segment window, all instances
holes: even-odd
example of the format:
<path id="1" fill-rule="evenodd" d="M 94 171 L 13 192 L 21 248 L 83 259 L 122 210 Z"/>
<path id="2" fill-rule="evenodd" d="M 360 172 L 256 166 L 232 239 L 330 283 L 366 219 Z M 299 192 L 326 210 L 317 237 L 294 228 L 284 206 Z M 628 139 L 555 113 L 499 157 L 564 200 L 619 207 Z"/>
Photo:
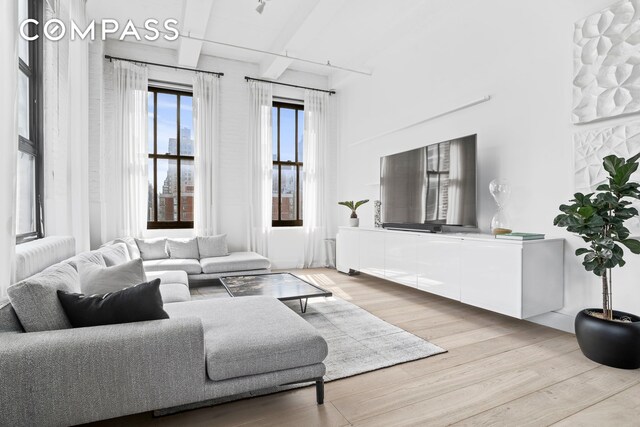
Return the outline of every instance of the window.
<path id="1" fill-rule="evenodd" d="M 192 93 L 150 87 L 148 98 L 148 145 L 149 159 L 148 168 L 149 174 L 148 195 L 148 229 L 175 228 L 193 228 L 194 172 L 194 142 L 192 138 L 193 123 L 192 110 Z"/>
<path id="2" fill-rule="evenodd" d="M 41 142 L 43 138 L 42 125 L 42 60 L 42 36 L 35 41 L 27 41 L 19 36 L 18 83 L 18 140 L 16 204 L 16 239 L 19 243 L 43 237 L 42 221 L 41 202 L 43 182 L 42 175 L 42 163 Z M 28 18 L 36 19 L 41 23 L 42 3 L 36 0 L 18 0 L 19 24 Z M 28 30 L 32 36 L 38 31 L 39 26 L 29 25 Z"/>
<path id="3" fill-rule="evenodd" d="M 303 215 L 302 208 L 303 187 L 302 189 L 303 151 L 304 110 L 302 105 L 274 102 L 272 111 L 273 145 L 272 217 L 272 226 L 302 226 Z"/>

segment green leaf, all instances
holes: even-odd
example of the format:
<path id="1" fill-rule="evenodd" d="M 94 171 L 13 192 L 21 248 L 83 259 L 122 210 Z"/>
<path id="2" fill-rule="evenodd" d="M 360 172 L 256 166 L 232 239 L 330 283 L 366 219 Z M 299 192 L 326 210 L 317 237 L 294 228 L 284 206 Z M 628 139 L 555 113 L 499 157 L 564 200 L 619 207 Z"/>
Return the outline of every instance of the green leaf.
<path id="1" fill-rule="evenodd" d="M 594 207 L 590 206 L 585 206 L 578 208 L 578 214 L 584 218 L 588 218 L 592 216 L 595 212 L 596 211 Z"/>
<path id="2" fill-rule="evenodd" d="M 361 200 L 356 203 L 354 208 L 352 209 L 357 210 L 357 208 L 366 203 L 369 202 L 369 199 L 364 199 L 366 200 Z"/>
<path id="3" fill-rule="evenodd" d="M 580 248 L 575 251 L 575 255 L 578 256 L 583 255 L 583 254 L 591 252 L 591 250 L 586 248 Z"/>
<path id="4" fill-rule="evenodd" d="M 624 239 L 626 240 L 621 240 L 621 243 L 627 247 L 632 253 L 636 254 L 640 254 L 640 241 L 633 239 Z"/>
<path id="5" fill-rule="evenodd" d="M 618 169 L 625 164 L 625 160 L 615 155 L 608 155 L 603 160 L 603 165 L 604 169 L 608 172 L 611 177 L 615 176 Z"/>

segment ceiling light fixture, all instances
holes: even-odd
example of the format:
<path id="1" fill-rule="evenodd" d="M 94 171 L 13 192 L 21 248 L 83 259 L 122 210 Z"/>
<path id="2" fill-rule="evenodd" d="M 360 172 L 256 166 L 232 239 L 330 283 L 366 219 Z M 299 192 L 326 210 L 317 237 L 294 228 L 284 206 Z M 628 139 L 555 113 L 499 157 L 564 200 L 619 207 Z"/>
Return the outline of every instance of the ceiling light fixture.
<path id="1" fill-rule="evenodd" d="M 256 7 L 256 11 L 260 14 L 262 14 L 266 4 L 265 0 L 258 0 L 258 6 Z"/>

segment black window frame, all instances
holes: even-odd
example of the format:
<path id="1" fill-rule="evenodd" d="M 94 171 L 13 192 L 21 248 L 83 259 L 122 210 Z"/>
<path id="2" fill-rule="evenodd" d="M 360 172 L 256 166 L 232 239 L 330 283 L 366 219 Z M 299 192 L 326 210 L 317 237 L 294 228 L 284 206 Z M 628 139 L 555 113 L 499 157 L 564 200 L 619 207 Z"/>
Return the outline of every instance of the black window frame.
<path id="1" fill-rule="evenodd" d="M 154 153 L 148 153 L 149 160 L 153 160 L 153 189 L 154 198 L 153 202 L 154 216 L 154 221 L 147 221 L 147 229 L 191 229 L 195 226 L 193 221 L 185 221 L 181 220 L 181 207 L 182 203 L 181 192 L 181 164 L 183 160 L 189 160 L 195 163 L 195 155 L 181 155 L 180 147 L 181 143 L 180 120 L 180 97 L 185 96 L 193 98 L 192 92 L 169 89 L 153 86 L 148 86 L 148 92 L 154 94 L 154 116 L 153 129 L 148 130 L 148 132 L 153 132 L 154 146 Z M 158 188 L 157 161 L 163 159 L 176 160 L 177 166 L 177 177 L 178 181 L 177 190 L 177 206 L 174 208 L 178 211 L 177 221 L 158 221 Z M 176 122 L 177 142 L 176 155 L 165 153 L 161 154 L 157 153 L 158 144 L 157 137 L 157 103 L 158 93 L 174 95 L 177 95 Z M 144 144 L 148 144 L 147 140 Z"/>
<path id="2" fill-rule="evenodd" d="M 42 26 L 29 25 L 24 29 L 30 36 L 39 35 L 37 39 L 28 41 L 29 53 L 29 66 L 18 56 L 18 65 L 19 73 L 23 73 L 29 78 L 29 139 L 18 134 L 18 151 L 34 157 L 35 165 L 35 184 L 33 205 L 35 210 L 35 231 L 26 233 L 16 234 L 16 245 L 44 237 L 43 198 L 44 179 L 43 174 L 43 142 L 44 138 L 43 121 L 43 92 L 44 88 L 43 67 L 43 41 Z M 42 23 L 44 15 L 44 2 L 36 0 L 28 0 L 27 5 L 27 17 Z"/>
<path id="3" fill-rule="evenodd" d="M 273 166 L 278 166 L 278 219 L 272 219 L 272 227 L 298 227 L 303 225 L 302 209 L 301 202 L 301 181 L 303 169 L 303 161 L 299 157 L 299 119 L 299 111 L 304 111 L 304 104 L 296 104 L 279 101 L 273 101 L 272 106 L 276 108 L 277 120 L 277 155 L 273 162 Z M 296 183 L 296 220 L 282 220 L 282 211 L 281 207 L 282 191 L 281 185 L 282 173 L 282 166 L 295 166 L 297 178 Z M 295 161 L 280 161 L 280 113 L 282 108 L 295 110 Z"/>

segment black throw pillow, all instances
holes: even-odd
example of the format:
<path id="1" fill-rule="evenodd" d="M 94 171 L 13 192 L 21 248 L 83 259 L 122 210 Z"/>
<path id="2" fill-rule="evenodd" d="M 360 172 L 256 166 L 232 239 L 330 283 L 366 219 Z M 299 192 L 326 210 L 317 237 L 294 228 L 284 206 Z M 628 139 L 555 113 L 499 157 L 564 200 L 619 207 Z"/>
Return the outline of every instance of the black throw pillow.
<path id="1" fill-rule="evenodd" d="M 115 292 L 99 295 L 86 296 L 82 294 L 72 293 L 58 290 L 57 294 L 63 308 L 70 322 L 73 327 L 84 327 L 163 319 L 168 319 L 169 315 L 163 310 L 163 303 L 159 288 L 161 282 L 159 278 L 149 282 L 143 283 Z"/>

